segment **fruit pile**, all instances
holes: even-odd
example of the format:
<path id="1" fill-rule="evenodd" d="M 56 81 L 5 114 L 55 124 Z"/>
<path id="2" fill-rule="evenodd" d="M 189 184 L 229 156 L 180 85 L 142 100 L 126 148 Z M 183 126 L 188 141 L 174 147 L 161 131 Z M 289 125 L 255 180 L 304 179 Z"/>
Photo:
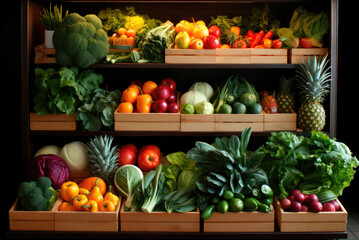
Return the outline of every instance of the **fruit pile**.
<path id="1" fill-rule="evenodd" d="M 205 22 L 201 20 L 197 21 L 189 22 L 186 20 L 182 20 L 176 24 L 175 29 L 177 34 L 175 38 L 175 48 L 184 49 L 214 49 L 220 47 L 220 42 L 219 38 L 221 33 L 220 29 L 216 26 L 212 26 L 208 28 L 207 27 Z"/>
<path id="2" fill-rule="evenodd" d="M 133 45 L 135 41 L 134 40 L 134 39 L 136 35 L 136 31 L 132 29 L 119 28 L 118 31 L 111 36 L 109 38 L 109 43 L 112 44 L 113 47 L 116 47 L 116 45 Z"/>
<path id="3" fill-rule="evenodd" d="M 143 146 L 138 150 L 138 148 L 133 144 L 128 143 L 124 145 L 119 148 L 118 153 L 118 161 L 120 166 L 129 165 L 127 164 L 133 165 L 137 165 L 141 170 L 146 172 L 152 170 L 154 170 L 160 162 L 160 158 L 161 154 L 160 150 L 157 146 L 152 144 L 148 144 Z"/>
<path id="4" fill-rule="evenodd" d="M 123 113 L 130 113 L 134 112 L 143 113 L 151 113 L 149 112 L 164 113 L 166 112 L 171 113 L 177 113 L 179 109 L 177 102 L 176 89 L 176 82 L 171 78 L 166 78 L 161 81 L 159 85 L 154 82 L 149 80 L 145 82 L 139 81 L 132 81 L 128 87 L 128 88 L 123 91 L 122 94 L 121 102 L 117 108 L 116 112 Z"/>
<path id="5" fill-rule="evenodd" d="M 332 212 L 337 211 L 341 208 L 340 207 L 339 203 L 335 200 L 330 201 L 323 204 L 318 200 L 318 196 L 315 194 L 304 194 L 299 190 L 292 190 L 289 197 L 287 198 L 283 198 L 280 202 L 280 204 L 283 209 L 284 210 L 294 212 L 313 212 L 330 211 Z"/>
<path id="6" fill-rule="evenodd" d="M 112 192 L 111 185 L 109 187 L 109 191 L 106 192 L 106 184 L 104 180 L 98 177 L 88 177 L 78 184 L 76 182 L 70 181 L 63 183 L 60 189 L 60 197 L 64 200 L 59 207 L 59 211 L 86 211 L 90 212 L 105 211 L 115 211 L 115 210 L 119 203 L 119 197 Z"/>

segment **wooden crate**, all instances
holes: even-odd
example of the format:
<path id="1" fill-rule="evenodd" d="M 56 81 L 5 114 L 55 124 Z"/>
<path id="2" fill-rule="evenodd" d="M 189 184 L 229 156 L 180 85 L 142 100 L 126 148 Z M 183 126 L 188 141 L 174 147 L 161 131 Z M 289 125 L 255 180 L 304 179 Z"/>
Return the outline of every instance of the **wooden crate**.
<path id="1" fill-rule="evenodd" d="M 231 64 L 250 64 L 251 58 L 250 54 L 251 52 L 249 48 L 243 49 L 238 48 L 222 49 L 218 48 L 217 50 L 216 48 L 216 63 Z"/>
<path id="2" fill-rule="evenodd" d="M 345 232 L 347 229 L 347 220 L 348 214 L 343 205 L 337 200 L 340 206 L 340 211 L 332 212 L 320 212 L 316 213 L 310 212 L 287 212 L 282 209 L 280 205 L 280 201 L 275 196 L 274 203 L 275 210 L 276 216 L 276 220 L 281 232 L 329 232 L 338 231 Z"/>
<path id="3" fill-rule="evenodd" d="M 180 114 L 181 121 L 180 122 L 181 126 L 180 130 L 182 131 L 180 132 L 214 132 L 215 130 L 215 114 Z"/>
<path id="4" fill-rule="evenodd" d="M 297 114 L 295 113 L 282 113 L 270 114 L 264 113 L 264 131 L 295 131 L 297 128 Z"/>
<path id="5" fill-rule="evenodd" d="M 251 48 L 250 63 L 253 64 L 287 64 L 288 59 L 287 54 L 287 49 L 276 49 L 268 48 L 270 49 L 264 48 Z"/>
<path id="6" fill-rule="evenodd" d="M 214 49 L 165 49 L 165 63 L 182 63 L 195 64 L 212 63 L 216 63 L 216 55 L 215 57 L 216 50 Z"/>
<path id="7" fill-rule="evenodd" d="M 57 207 L 61 204 L 61 199 L 58 199 L 55 203 L 53 207 L 50 211 L 25 211 L 17 209 L 18 200 L 17 198 L 9 211 L 9 227 L 11 231 L 16 231 L 20 230 L 29 231 L 55 231 L 54 216 L 54 212 Z"/>
<path id="8" fill-rule="evenodd" d="M 35 58 L 34 63 L 37 64 L 47 64 L 56 63 L 55 55 L 56 51 L 55 48 L 46 48 L 44 43 L 34 47 L 35 54 Z M 130 52 L 134 50 L 138 50 L 137 48 L 125 49 L 110 48 L 109 51 L 109 53 L 125 52 Z"/>
<path id="9" fill-rule="evenodd" d="M 119 114 L 117 110 L 114 115 L 115 122 L 114 127 L 115 125 L 115 131 L 165 131 L 180 132 L 180 113 L 120 113 Z"/>
<path id="10" fill-rule="evenodd" d="M 218 132 L 231 132 L 236 131 L 240 132 L 244 130 L 246 128 L 251 127 L 253 132 L 258 132 L 263 131 L 263 113 L 261 114 L 215 114 L 215 131 Z"/>
<path id="11" fill-rule="evenodd" d="M 30 130 L 34 130 L 55 131 L 72 131 L 76 130 L 76 124 L 75 113 L 74 113 L 70 116 L 64 113 L 62 114 L 47 114 L 43 116 L 40 116 L 36 113 L 30 113 Z"/>
<path id="12" fill-rule="evenodd" d="M 313 56 L 326 55 L 328 52 L 328 48 L 293 48 L 288 50 L 288 63 L 295 64 L 299 64 L 303 62 L 301 61 L 307 62 L 308 58 L 308 56 Z"/>
<path id="13" fill-rule="evenodd" d="M 183 213 L 154 212 L 149 213 L 139 212 L 135 212 L 125 211 L 123 203 L 120 212 L 120 219 L 121 231 L 132 231 L 165 232 L 200 232 L 200 216 L 199 207 L 195 211 Z"/>
<path id="14" fill-rule="evenodd" d="M 55 231 L 93 231 L 114 232 L 118 232 L 119 228 L 119 211 L 121 206 L 121 202 L 122 197 L 119 195 L 119 203 L 115 211 L 100 211 L 96 212 L 78 211 L 59 211 L 58 209 L 59 205 L 55 210 L 54 214 L 55 224 Z"/>
<path id="15" fill-rule="evenodd" d="M 204 232 L 274 232 L 275 215 L 273 206 L 271 204 L 271 212 L 267 213 L 256 211 L 251 212 L 243 211 L 238 213 L 228 212 L 224 214 L 218 212 L 214 212 L 208 220 L 204 220 Z"/>

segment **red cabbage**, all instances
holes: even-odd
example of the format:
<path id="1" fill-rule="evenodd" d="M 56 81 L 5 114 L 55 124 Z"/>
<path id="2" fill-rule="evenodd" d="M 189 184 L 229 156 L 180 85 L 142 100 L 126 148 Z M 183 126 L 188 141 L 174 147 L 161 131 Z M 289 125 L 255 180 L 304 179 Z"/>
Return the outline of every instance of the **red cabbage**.
<path id="1" fill-rule="evenodd" d="M 56 155 L 52 154 L 43 154 L 35 157 L 35 158 L 30 167 L 30 173 L 33 178 L 37 178 L 43 176 L 49 177 L 52 182 L 52 187 L 55 189 L 59 189 L 63 183 L 69 180 L 70 170 L 66 162 L 60 157 Z"/>

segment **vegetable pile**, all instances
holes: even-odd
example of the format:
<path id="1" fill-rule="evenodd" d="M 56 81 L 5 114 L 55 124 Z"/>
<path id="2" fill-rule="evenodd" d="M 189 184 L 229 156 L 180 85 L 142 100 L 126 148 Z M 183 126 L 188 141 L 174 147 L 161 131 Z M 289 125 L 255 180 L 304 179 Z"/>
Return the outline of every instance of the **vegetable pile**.
<path id="1" fill-rule="evenodd" d="M 275 193 L 280 199 L 288 197 L 289 193 L 292 189 L 297 189 L 306 194 L 319 194 L 324 191 L 329 190 L 334 193 L 334 197 L 342 195 L 344 188 L 348 187 L 355 174 L 355 169 L 359 164 L 357 158 L 353 156 L 349 149 L 344 143 L 338 142 L 334 139 L 330 139 L 327 135 L 321 132 L 312 132 L 310 137 L 299 136 L 290 132 L 273 132 L 266 143 L 258 149 L 257 153 L 264 156 L 260 165 L 268 175 L 269 183 L 272 186 Z"/>
<path id="2" fill-rule="evenodd" d="M 51 210 L 59 195 L 59 193 L 52 187 L 52 183 L 50 178 L 43 176 L 33 181 L 21 183 L 18 189 L 17 193 L 19 202 L 18 207 L 20 210 L 31 211 L 46 211 Z"/>

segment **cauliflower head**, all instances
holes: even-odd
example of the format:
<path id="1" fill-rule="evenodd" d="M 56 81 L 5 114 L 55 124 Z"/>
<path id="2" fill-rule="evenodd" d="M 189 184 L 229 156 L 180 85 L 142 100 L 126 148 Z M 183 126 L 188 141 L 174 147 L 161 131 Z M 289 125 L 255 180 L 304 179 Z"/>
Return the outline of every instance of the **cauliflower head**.
<path id="1" fill-rule="evenodd" d="M 55 57 L 58 64 L 66 66 L 77 66 L 81 68 L 85 68 L 97 62 L 106 56 L 108 53 L 109 48 L 108 37 L 106 33 L 102 28 L 102 22 L 96 15 L 92 14 L 86 15 L 84 17 L 76 13 L 72 13 L 65 17 L 61 24 L 56 28 L 53 37 L 53 42 L 56 52 Z"/>

